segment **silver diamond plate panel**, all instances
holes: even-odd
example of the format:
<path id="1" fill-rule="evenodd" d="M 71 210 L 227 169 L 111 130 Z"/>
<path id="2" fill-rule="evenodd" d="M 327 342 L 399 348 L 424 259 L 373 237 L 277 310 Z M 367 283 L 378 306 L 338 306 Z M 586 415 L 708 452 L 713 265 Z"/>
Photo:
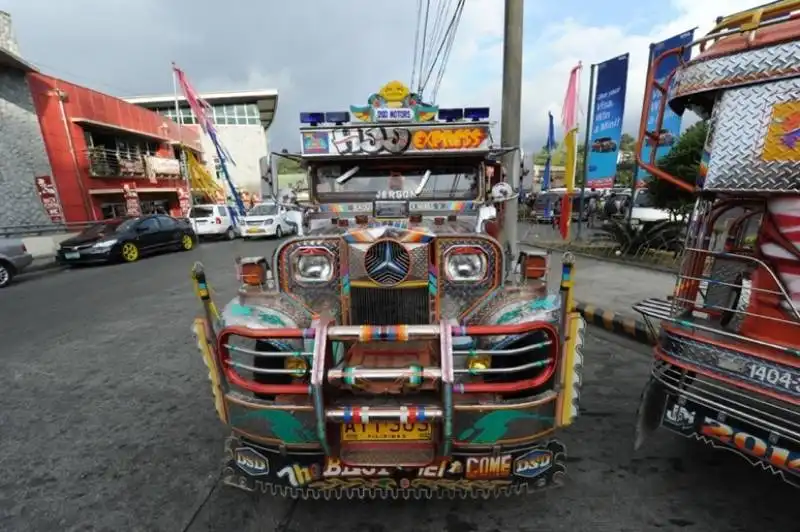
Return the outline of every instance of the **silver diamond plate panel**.
<path id="1" fill-rule="evenodd" d="M 406 246 L 410 253 L 411 259 L 411 266 L 408 280 L 428 280 L 428 270 L 430 261 L 429 254 L 430 246 L 426 244 L 407 244 Z"/>
<path id="2" fill-rule="evenodd" d="M 726 90 L 718 100 L 713 139 L 711 143 L 711 155 L 704 189 L 715 191 L 784 192 L 800 192 L 800 161 L 767 161 L 762 158 L 766 137 L 772 119 L 773 105 L 800 101 L 800 78 L 796 78 L 757 85 Z"/>
<path id="3" fill-rule="evenodd" d="M 349 258 L 348 262 L 349 266 L 349 273 L 351 281 L 364 281 L 369 279 L 365 269 L 364 262 L 366 251 L 371 244 L 351 244 L 348 248 L 348 252 Z"/>
<path id="4" fill-rule="evenodd" d="M 800 75 L 800 41 L 796 41 L 748 51 L 736 54 L 696 61 L 679 70 L 676 74 L 672 86 L 672 101 L 693 94 L 724 89 L 771 80 L 783 79 Z"/>

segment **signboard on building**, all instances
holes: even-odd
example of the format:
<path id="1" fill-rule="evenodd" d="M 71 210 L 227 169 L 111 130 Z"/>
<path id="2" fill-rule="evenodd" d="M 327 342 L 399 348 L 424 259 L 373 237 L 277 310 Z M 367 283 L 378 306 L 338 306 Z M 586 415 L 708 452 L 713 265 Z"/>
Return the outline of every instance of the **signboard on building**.
<path id="1" fill-rule="evenodd" d="M 413 124 L 398 126 L 347 126 L 301 131 L 303 156 L 363 156 L 400 155 L 407 153 L 420 154 L 429 154 L 479 152 L 489 151 L 490 145 L 489 125 L 474 123 L 463 123 L 459 124 Z"/>
<path id="2" fill-rule="evenodd" d="M 141 207 L 138 194 L 135 183 L 127 183 L 123 185 L 123 194 L 125 202 L 126 212 L 126 216 L 136 217 L 141 216 Z"/>
<path id="3" fill-rule="evenodd" d="M 150 156 L 144 156 L 147 177 L 151 183 L 156 183 L 158 177 L 167 178 L 178 178 L 181 174 L 181 167 L 179 159 Z"/>
<path id="4" fill-rule="evenodd" d="M 177 188 L 177 192 L 179 201 L 179 205 L 182 217 L 188 217 L 191 207 L 190 195 L 188 189 L 182 186 Z"/>
<path id="5" fill-rule="evenodd" d="M 47 214 L 53 223 L 64 223 L 63 210 L 58 197 L 57 191 L 52 181 L 51 176 L 39 176 L 35 178 L 37 194 Z"/>

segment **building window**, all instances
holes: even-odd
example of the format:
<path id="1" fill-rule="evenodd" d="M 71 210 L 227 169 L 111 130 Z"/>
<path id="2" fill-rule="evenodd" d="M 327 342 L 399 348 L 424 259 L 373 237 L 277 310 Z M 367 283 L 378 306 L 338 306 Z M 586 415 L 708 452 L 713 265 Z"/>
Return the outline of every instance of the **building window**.
<path id="1" fill-rule="evenodd" d="M 236 104 L 216 105 L 212 106 L 210 116 L 212 122 L 218 125 L 260 125 L 260 115 L 256 104 L 249 103 L 247 104 Z M 181 107 L 180 112 L 180 121 L 184 124 L 198 124 L 197 120 L 190 108 L 186 107 Z M 176 122 L 180 122 L 174 108 L 163 108 L 154 110 Z"/>

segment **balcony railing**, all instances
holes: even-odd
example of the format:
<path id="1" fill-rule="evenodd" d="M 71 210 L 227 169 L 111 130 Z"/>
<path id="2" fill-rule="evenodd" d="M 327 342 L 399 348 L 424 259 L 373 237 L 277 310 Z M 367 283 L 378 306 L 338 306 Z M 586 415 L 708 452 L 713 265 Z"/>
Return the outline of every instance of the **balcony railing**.
<path id="1" fill-rule="evenodd" d="M 89 176 L 96 177 L 126 178 L 143 179 L 180 179 L 180 165 L 178 159 L 122 153 L 104 148 L 90 148 L 85 151 L 88 162 Z"/>

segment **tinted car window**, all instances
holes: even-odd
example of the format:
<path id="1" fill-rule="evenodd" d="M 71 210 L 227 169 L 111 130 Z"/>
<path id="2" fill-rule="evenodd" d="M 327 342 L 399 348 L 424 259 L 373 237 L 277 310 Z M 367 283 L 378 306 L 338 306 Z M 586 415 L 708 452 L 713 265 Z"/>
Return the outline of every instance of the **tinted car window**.
<path id="1" fill-rule="evenodd" d="M 162 228 L 167 229 L 173 229 L 177 227 L 177 222 L 173 219 L 167 216 L 159 216 L 158 220 Z"/>
<path id="2" fill-rule="evenodd" d="M 147 218 L 140 223 L 138 227 L 144 229 L 148 231 L 158 231 L 160 228 L 158 220 L 155 218 Z"/>
<path id="3" fill-rule="evenodd" d="M 190 213 L 190 218 L 206 218 L 214 216 L 214 212 L 213 207 L 200 206 L 202 207 L 193 207 Z"/>

